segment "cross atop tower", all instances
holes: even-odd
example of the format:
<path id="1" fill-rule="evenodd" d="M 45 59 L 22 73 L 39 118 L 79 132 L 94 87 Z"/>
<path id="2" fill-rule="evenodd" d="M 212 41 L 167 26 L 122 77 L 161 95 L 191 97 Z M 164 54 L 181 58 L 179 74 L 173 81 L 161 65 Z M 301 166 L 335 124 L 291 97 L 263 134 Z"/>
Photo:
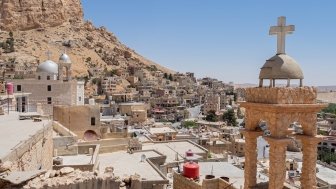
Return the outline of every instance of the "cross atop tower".
<path id="1" fill-rule="evenodd" d="M 271 26 L 270 31 L 269 29 L 269 34 L 272 35 L 277 35 L 277 54 L 285 54 L 285 42 L 286 34 L 290 34 L 294 32 L 292 31 L 295 31 L 295 27 L 294 25 L 290 25 L 286 26 L 286 17 L 282 16 L 280 17 L 278 17 L 278 25 L 276 26 Z"/>
<path id="2" fill-rule="evenodd" d="M 48 60 L 51 60 L 51 57 L 52 53 L 49 49 L 46 53 L 46 54 L 48 58 Z"/>

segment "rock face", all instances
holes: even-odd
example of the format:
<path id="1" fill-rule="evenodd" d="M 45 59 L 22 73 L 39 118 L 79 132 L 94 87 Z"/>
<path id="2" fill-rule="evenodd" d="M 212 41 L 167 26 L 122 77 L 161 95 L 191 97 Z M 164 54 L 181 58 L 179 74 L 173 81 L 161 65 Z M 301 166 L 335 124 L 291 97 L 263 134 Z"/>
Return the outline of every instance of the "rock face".
<path id="1" fill-rule="evenodd" d="M 0 0 L 0 29 L 9 31 L 12 30 L 26 30 L 39 28 L 44 27 L 53 26 L 57 26 L 62 24 L 68 22 L 82 21 L 83 17 L 83 12 L 80 0 Z"/>

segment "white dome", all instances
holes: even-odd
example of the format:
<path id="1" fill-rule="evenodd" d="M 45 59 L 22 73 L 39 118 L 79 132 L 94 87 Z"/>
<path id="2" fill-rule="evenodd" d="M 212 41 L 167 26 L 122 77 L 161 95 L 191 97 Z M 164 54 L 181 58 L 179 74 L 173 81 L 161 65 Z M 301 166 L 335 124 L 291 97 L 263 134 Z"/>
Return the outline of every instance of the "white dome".
<path id="1" fill-rule="evenodd" d="M 50 60 L 48 60 L 42 63 L 38 66 L 36 71 L 39 72 L 50 73 L 54 74 L 58 74 L 58 65 L 54 62 Z"/>
<path id="2" fill-rule="evenodd" d="M 71 64 L 71 60 L 69 56 L 67 54 L 63 53 L 60 57 L 59 59 L 60 63 L 67 63 Z"/>

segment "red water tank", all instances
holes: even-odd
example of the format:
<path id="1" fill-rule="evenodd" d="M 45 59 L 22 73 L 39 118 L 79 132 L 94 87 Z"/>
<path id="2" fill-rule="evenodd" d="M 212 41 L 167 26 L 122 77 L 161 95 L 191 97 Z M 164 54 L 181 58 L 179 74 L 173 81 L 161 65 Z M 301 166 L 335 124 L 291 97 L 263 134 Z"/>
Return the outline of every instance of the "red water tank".
<path id="1" fill-rule="evenodd" d="M 14 86 L 13 83 L 6 83 L 6 88 L 8 96 L 9 95 L 13 95 L 14 90 Z"/>
<path id="2" fill-rule="evenodd" d="M 199 165 L 197 163 L 193 162 L 186 162 L 183 166 L 183 172 L 185 177 L 193 179 L 199 178 Z"/>
<path id="3" fill-rule="evenodd" d="M 186 157 L 192 157 L 194 154 L 190 148 L 186 153 Z"/>

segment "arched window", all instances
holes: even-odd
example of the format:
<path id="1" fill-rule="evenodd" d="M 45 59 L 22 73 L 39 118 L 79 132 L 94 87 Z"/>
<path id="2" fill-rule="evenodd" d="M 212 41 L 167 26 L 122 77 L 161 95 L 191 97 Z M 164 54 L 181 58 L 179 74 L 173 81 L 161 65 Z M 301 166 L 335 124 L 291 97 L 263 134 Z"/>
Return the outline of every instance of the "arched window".
<path id="1" fill-rule="evenodd" d="M 50 80 L 50 76 L 47 76 L 47 80 Z"/>

